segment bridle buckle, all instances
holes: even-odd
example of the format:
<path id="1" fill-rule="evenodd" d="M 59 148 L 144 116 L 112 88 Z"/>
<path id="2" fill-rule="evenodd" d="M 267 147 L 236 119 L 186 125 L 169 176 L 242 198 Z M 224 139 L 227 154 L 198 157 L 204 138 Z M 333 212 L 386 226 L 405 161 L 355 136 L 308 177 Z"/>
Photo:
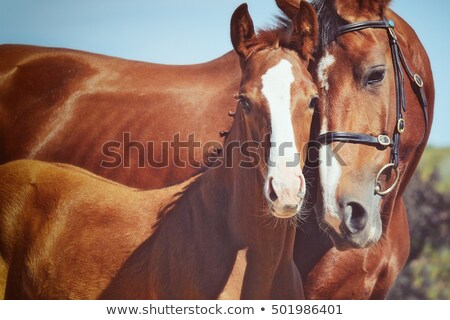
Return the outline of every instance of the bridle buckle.
<path id="1" fill-rule="evenodd" d="M 397 126 L 397 130 L 399 133 L 403 133 L 405 129 L 405 120 L 402 118 L 401 117 L 398 121 Z"/>
<path id="2" fill-rule="evenodd" d="M 389 146 L 391 143 L 391 139 L 386 135 L 379 135 L 377 138 L 379 143 L 383 146 Z"/>
<path id="3" fill-rule="evenodd" d="M 423 87 L 423 81 L 419 74 L 414 74 L 414 80 L 418 87 L 421 88 Z"/>

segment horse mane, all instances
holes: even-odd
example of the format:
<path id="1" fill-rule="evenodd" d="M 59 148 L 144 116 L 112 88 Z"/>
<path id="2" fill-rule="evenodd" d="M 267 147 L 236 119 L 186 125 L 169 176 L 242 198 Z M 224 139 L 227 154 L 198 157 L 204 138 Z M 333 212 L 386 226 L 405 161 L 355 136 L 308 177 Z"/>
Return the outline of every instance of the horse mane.
<path id="1" fill-rule="evenodd" d="M 327 47 L 338 38 L 339 34 L 338 28 L 350 22 L 339 16 L 334 5 L 334 0 L 312 0 L 311 4 L 317 12 L 319 25 L 318 27 L 319 31 L 318 41 L 315 52 L 315 56 L 321 56 Z M 254 39 L 256 48 L 264 49 L 271 47 L 275 47 L 279 44 L 280 46 L 289 48 L 290 34 L 292 31 L 292 21 L 285 13 L 280 11 L 280 13 L 275 16 L 277 22 L 277 26 L 266 29 L 260 30 L 257 39 Z"/>
<path id="2" fill-rule="evenodd" d="M 334 5 L 334 0 L 313 0 L 311 4 L 317 12 L 319 24 L 319 37 L 318 45 L 316 49 L 316 55 L 322 55 L 323 51 L 333 42 L 338 38 L 339 34 L 338 28 L 344 25 L 350 23 L 340 16 L 339 16 Z"/>
<path id="3" fill-rule="evenodd" d="M 281 47 L 291 49 L 291 42 L 292 24 L 289 18 L 280 15 L 277 19 L 277 24 L 274 26 L 269 26 L 265 28 L 258 29 L 257 36 L 249 40 L 249 45 L 252 49 L 252 53 L 254 53 L 266 49 L 277 48 Z"/>

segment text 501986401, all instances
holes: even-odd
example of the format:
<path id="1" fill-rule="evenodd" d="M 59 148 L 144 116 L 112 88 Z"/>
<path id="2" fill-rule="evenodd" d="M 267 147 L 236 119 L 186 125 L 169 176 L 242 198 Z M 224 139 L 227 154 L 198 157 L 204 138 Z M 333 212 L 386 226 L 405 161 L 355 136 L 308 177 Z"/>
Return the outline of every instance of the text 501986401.
<path id="1" fill-rule="evenodd" d="M 343 314 L 341 310 L 341 305 L 338 304 L 334 305 L 332 304 L 328 305 L 326 304 L 320 305 L 298 304 L 294 305 L 288 304 L 290 305 L 272 305 L 272 314 L 303 314 L 307 315 L 314 314 L 322 314 L 320 315 L 328 314 L 333 315 L 331 314 L 335 314 L 342 315 Z"/>

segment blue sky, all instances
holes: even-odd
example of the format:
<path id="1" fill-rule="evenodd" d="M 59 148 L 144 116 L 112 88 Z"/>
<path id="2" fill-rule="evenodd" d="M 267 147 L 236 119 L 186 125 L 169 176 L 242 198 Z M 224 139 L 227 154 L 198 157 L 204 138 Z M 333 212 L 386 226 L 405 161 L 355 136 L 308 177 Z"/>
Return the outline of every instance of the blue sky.
<path id="1" fill-rule="evenodd" d="M 243 0 L 76 0 L 0 0 L 0 43 L 15 43 L 72 48 L 135 60 L 172 64 L 186 64 L 203 62 L 217 57 L 232 49 L 229 37 L 229 21 L 234 10 Z M 432 62 L 436 91 L 435 116 L 429 144 L 440 146 L 450 146 L 450 109 L 445 101 L 450 102 L 450 87 L 446 83 L 450 70 L 447 56 L 450 54 L 450 0 L 393 0 L 391 7 L 414 28 L 426 48 Z M 247 0 L 251 14 L 257 27 L 262 27 L 272 22 L 274 15 L 278 12 L 274 0 Z"/>

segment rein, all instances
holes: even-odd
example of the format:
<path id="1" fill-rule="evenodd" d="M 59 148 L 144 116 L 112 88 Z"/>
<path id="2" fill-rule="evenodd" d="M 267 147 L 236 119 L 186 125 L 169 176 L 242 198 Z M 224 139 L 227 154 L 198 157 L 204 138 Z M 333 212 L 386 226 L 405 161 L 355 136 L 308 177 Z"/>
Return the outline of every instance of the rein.
<path id="1" fill-rule="evenodd" d="M 391 147 L 391 158 L 390 162 L 381 168 L 376 177 L 375 189 L 374 193 L 383 196 L 394 190 L 399 180 L 400 174 L 398 169 L 400 138 L 405 129 L 406 122 L 403 118 L 403 112 L 406 112 L 406 104 L 404 86 L 404 74 L 401 67 L 402 65 L 411 80 L 412 80 L 420 94 L 420 101 L 424 113 L 425 125 L 427 129 L 428 127 L 427 101 L 423 85 L 423 79 L 417 74 L 412 72 L 398 43 L 394 28 L 394 21 L 385 19 L 377 21 L 365 21 L 352 23 L 339 27 L 339 36 L 349 32 L 357 31 L 369 28 L 382 29 L 386 29 L 388 32 L 394 70 L 396 95 L 396 126 L 392 139 L 387 135 L 382 134 L 375 136 L 361 133 L 341 132 L 329 132 L 319 135 L 317 142 L 324 145 L 337 141 L 366 144 L 379 148 Z M 387 190 L 382 190 L 380 180 L 381 174 L 389 168 L 395 169 L 396 177 L 394 182 Z"/>

